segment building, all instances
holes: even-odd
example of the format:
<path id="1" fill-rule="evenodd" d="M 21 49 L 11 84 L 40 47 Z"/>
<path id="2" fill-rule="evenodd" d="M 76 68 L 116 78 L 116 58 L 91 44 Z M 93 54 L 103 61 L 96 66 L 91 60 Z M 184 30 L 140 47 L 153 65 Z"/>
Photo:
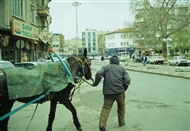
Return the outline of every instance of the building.
<path id="1" fill-rule="evenodd" d="M 48 32 L 48 28 L 50 23 L 51 23 L 51 18 L 49 14 L 49 10 L 48 3 L 52 0 L 0 0 L 0 59 L 10 61 L 13 63 L 17 62 L 26 61 L 35 61 L 39 59 L 37 58 L 45 58 L 48 48 L 51 44 L 49 40 L 52 34 Z"/>
<path id="2" fill-rule="evenodd" d="M 65 49 L 64 47 L 65 53 L 70 53 L 71 54 L 76 53 L 76 38 L 72 38 L 74 39 L 65 40 Z M 81 50 L 82 46 L 82 41 L 79 37 L 78 40 L 78 44 L 79 52 Z"/>
<path id="3" fill-rule="evenodd" d="M 52 47 L 54 51 L 58 54 L 60 54 L 60 55 L 64 53 L 65 42 L 64 35 L 63 35 L 59 33 L 54 33 L 52 37 Z"/>
<path id="4" fill-rule="evenodd" d="M 132 53 L 133 54 L 136 49 L 135 46 L 136 46 L 133 42 L 133 38 L 132 36 L 134 32 L 133 28 L 122 28 L 124 29 L 119 29 L 112 32 L 110 32 L 106 34 L 104 35 L 106 35 L 105 52 L 106 56 L 110 56 L 114 54 L 118 55 L 119 52 L 129 52 L 131 57 Z"/>
<path id="5" fill-rule="evenodd" d="M 85 48 L 87 48 L 88 52 L 88 55 L 94 56 L 98 55 L 98 35 L 96 29 L 86 29 L 86 30 L 82 32 L 82 50 Z"/>

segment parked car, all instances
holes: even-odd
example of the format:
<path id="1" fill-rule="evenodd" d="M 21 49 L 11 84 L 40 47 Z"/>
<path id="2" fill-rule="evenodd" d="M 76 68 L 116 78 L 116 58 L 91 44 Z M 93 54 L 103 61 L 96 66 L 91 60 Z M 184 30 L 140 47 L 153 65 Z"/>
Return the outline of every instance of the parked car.
<path id="1" fill-rule="evenodd" d="M 130 57 L 130 55 L 128 54 L 123 54 L 125 55 L 118 56 L 119 60 L 122 62 L 128 61 Z"/>
<path id="2" fill-rule="evenodd" d="M 105 59 L 109 60 L 112 56 L 106 56 Z"/>
<path id="3" fill-rule="evenodd" d="M 162 56 L 148 56 L 150 57 L 146 57 L 148 58 L 147 63 L 154 64 L 163 64 L 164 62 L 164 57 Z"/>
<path id="4" fill-rule="evenodd" d="M 9 61 L 0 61 L 0 69 L 9 68 L 16 67 Z"/>
<path id="5" fill-rule="evenodd" d="M 190 66 L 190 60 L 187 61 L 188 66 Z"/>
<path id="6" fill-rule="evenodd" d="M 152 56 L 147 56 L 147 63 L 150 63 L 150 59 L 152 59 Z"/>
<path id="7" fill-rule="evenodd" d="M 32 68 L 38 64 L 43 64 L 47 62 L 17 62 L 19 63 L 15 63 L 14 66 L 17 67 L 22 67 L 31 69 Z"/>
<path id="8" fill-rule="evenodd" d="M 134 56 L 134 57 L 133 61 L 137 63 L 138 62 L 142 62 L 142 57 L 138 55 Z"/>
<path id="9" fill-rule="evenodd" d="M 180 65 L 187 66 L 188 65 L 188 61 L 185 57 L 181 56 L 175 56 L 170 60 L 168 60 L 168 64 L 171 65 L 182 66 Z"/>

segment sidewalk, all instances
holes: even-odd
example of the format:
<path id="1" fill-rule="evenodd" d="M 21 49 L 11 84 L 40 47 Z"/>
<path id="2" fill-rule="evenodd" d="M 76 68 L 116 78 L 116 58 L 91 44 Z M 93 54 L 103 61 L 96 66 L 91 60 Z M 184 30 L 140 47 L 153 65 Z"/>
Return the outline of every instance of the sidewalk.
<path id="1" fill-rule="evenodd" d="M 124 66 L 126 70 L 128 70 L 142 72 L 154 74 L 170 76 L 183 78 L 190 79 L 190 67 L 182 67 L 168 66 L 164 64 L 165 65 L 158 65 L 148 64 L 145 66 L 142 65 L 142 63 L 134 63 L 131 61 L 127 62 L 120 62 L 120 65 Z M 94 60 L 93 59 L 92 64 L 98 64 L 105 65 L 109 64 L 109 60 L 106 60 L 102 62 L 103 61 Z"/>

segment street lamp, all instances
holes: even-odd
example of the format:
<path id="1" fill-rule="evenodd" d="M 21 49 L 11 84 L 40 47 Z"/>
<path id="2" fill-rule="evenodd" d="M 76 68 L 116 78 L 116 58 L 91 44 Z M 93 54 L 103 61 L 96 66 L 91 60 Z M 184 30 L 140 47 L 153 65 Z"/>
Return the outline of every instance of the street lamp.
<path id="1" fill-rule="evenodd" d="M 82 4 L 77 1 L 73 2 L 75 3 L 71 3 L 73 4 L 71 5 L 76 7 L 76 54 L 78 54 L 78 26 L 77 13 L 77 7 Z"/>
<path id="2" fill-rule="evenodd" d="M 171 42 L 172 40 L 172 38 L 166 38 L 168 39 L 164 38 L 163 41 L 166 42 L 167 50 L 167 67 L 169 68 L 168 64 L 170 63 L 168 63 L 169 57 L 169 51 L 168 46 L 168 42 Z"/>

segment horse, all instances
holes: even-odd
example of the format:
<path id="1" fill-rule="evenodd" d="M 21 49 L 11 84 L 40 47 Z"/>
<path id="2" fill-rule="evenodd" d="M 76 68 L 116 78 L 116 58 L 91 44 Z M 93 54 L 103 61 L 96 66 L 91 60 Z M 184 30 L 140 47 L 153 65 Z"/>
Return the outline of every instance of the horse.
<path id="1" fill-rule="evenodd" d="M 50 94 L 44 98 L 34 103 L 42 103 L 46 101 L 50 100 L 50 110 L 49 114 L 48 123 L 46 130 L 47 131 L 52 131 L 52 127 L 55 116 L 56 109 L 57 103 L 62 104 L 69 110 L 71 111 L 73 118 L 73 122 L 77 130 L 82 131 L 82 129 L 81 125 L 77 116 L 77 112 L 75 108 L 71 102 L 71 97 L 70 97 L 74 90 L 75 85 L 71 84 L 73 83 L 68 83 L 67 87 L 57 92 L 50 92 Z M 84 77 L 86 80 L 90 80 L 90 78 L 93 82 L 91 70 L 90 66 L 91 64 L 90 60 L 87 59 L 87 50 L 85 49 L 83 54 L 79 54 L 76 56 L 72 56 L 66 59 L 68 63 L 70 66 L 70 71 L 73 77 L 74 82 L 76 83 L 80 80 L 78 79 Z M 0 73 L 0 116 L 2 116 L 10 112 L 12 107 L 13 107 L 14 102 L 17 101 L 25 103 L 29 102 L 35 98 L 36 98 L 40 95 L 25 98 L 21 98 L 10 100 L 9 98 L 9 94 L 7 86 L 7 80 L 5 72 L 2 70 Z M 7 131 L 9 117 L 8 117 L 1 121 L 0 122 L 0 131 Z M 1 94 L 2 92 L 3 90 L 3 94 Z M 17 68 L 19 67 L 14 67 Z"/>

